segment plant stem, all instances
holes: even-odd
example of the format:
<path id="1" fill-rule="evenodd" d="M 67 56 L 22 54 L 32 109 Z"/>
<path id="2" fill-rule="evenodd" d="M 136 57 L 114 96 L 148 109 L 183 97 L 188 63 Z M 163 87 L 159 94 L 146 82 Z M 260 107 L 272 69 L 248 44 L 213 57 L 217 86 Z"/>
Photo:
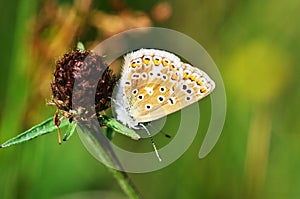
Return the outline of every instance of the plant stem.
<path id="1" fill-rule="evenodd" d="M 109 169 L 112 174 L 113 174 L 115 178 L 118 182 L 123 191 L 132 199 L 141 199 L 141 197 L 134 185 L 130 179 L 126 172 L 124 172 L 110 168 Z"/>
<path id="2" fill-rule="evenodd" d="M 87 149 L 94 155 L 94 157 L 104 163 L 113 175 L 118 182 L 124 192 L 132 199 L 141 199 L 141 197 L 137 190 L 131 181 L 128 175 L 124 170 L 121 164 L 113 150 L 110 142 L 103 133 L 98 131 L 100 130 L 95 127 L 98 125 L 96 120 L 87 124 L 83 124 L 82 122 L 78 124 L 78 133 Z"/>

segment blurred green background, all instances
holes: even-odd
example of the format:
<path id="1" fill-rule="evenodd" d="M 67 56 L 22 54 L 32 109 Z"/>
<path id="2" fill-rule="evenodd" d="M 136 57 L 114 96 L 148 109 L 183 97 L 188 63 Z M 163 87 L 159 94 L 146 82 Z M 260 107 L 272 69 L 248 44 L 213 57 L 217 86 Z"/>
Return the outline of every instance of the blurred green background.
<path id="1" fill-rule="evenodd" d="M 102 40 L 121 31 L 134 27 L 157 26 L 174 29 L 188 35 L 202 44 L 217 64 L 222 75 L 226 86 L 228 111 L 225 126 L 220 139 L 213 151 L 204 159 L 198 159 L 198 152 L 209 122 L 210 98 L 202 100 L 199 104 L 201 108 L 201 126 L 198 134 L 192 145 L 182 157 L 168 167 L 158 171 L 142 174 L 129 174 L 144 198 L 167 198 L 182 199 L 205 198 L 300 198 L 300 148 L 299 103 L 300 55 L 300 28 L 298 20 L 299 16 L 300 1 L 294 0 L 281 1 L 269 0 L 261 1 L 257 0 L 249 1 L 227 0 L 216 1 L 202 0 L 141 1 L 127 0 L 98 1 L 86 0 L 58 0 L 54 1 L 18 0 L 2 1 L 0 23 L 1 62 L 0 85 L 0 143 L 40 122 L 54 114 L 56 108 L 45 105 L 45 100 L 51 97 L 50 83 L 56 60 L 74 46 L 79 39 L 90 49 Z M 105 167 L 91 156 L 83 146 L 78 136 L 73 136 L 69 142 L 58 146 L 56 132 L 27 143 L 0 150 L 0 199 L 22 198 L 126 198 L 115 180 Z M 172 121 L 166 131 L 172 135 Z M 154 139 L 160 144 L 159 138 L 166 139 L 162 136 Z"/>

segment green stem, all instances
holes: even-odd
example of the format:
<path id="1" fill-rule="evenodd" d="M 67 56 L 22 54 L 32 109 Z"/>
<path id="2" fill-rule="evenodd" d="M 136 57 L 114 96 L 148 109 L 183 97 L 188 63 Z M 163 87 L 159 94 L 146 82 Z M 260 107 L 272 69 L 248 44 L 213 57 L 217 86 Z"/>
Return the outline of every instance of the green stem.
<path id="1" fill-rule="evenodd" d="M 110 168 L 110 172 L 114 175 L 115 178 L 118 182 L 123 191 L 132 199 L 141 199 L 141 197 L 127 174 L 127 173 L 117 170 Z"/>
<path id="2" fill-rule="evenodd" d="M 90 123 L 85 125 L 83 124 L 78 124 L 78 132 L 84 144 L 89 151 L 98 159 L 107 166 L 110 171 L 118 182 L 124 192 L 132 199 L 141 199 L 141 197 L 137 190 L 131 181 L 127 173 L 122 170 L 124 170 L 121 164 L 113 150 L 111 146 L 110 142 L 103 133 L 99 133 L 99 130 L 95 127 L 99 124 L 90 122 Z"/>

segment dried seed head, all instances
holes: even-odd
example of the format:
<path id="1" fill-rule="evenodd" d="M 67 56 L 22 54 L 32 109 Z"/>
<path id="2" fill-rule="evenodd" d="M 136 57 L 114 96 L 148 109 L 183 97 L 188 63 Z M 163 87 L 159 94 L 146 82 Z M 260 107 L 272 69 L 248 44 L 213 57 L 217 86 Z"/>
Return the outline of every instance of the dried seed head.
<path id="1" fill-rule="evenodd" d="M 51 87 L 53 95 L 53 101 L 65 117 L 71 118 L 75 115 L 72 114 L 79 111 L 72 109 L 72 96 L 76 94 L 76 103 L 81 105 L 90 97 L 96 101 L 94 107 L 90 107 L 98 113 L 110 107 L 110 103 L 113 90 L 117 80 L 115 76 L 105 63 L 102 57 L 90 51 L 81 51 L 77 49 L 64 55 L 61 59 L 56 62 L 56 69 L 54 72 L 54 78 L 51 84 Z M 88 112 L 85 106 L 84 115 L 80 115 L 81 118 L 87 118 L 91 116 L 94 111 L 88 110 Z M 91 97 L 92 92 L 80 92 L 83 91 L 88 91 L 95 87 L 97 84 L 96 94 Z M 73 89 L 75 80 L 79 82 L 78 85 L 77 93 L 73 93 Z M 102 77 L 98 77 L 96 76 L 102 73 Z"/>

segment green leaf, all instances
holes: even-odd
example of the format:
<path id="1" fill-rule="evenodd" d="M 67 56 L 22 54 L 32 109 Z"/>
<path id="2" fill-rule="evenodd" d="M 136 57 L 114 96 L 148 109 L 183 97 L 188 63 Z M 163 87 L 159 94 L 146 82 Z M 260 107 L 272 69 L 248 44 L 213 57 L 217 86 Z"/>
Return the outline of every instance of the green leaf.
<path id="1" fill-rule="evenodd" d="M 109 128 L 110 128 L 116 132 L 122 134 L 131 138 L 131 139 L 138 140 L 141 138 L 139 134 L 138 134 L 133 130 L 127 127 L 120 123 L 116 120 L 114 118 L 110 118 L 106 116 L 103 115 L 103 123 Z"/>
<path id="2" fill-rule="evenodd" d="M 109 140 L 113 140 L 112 139 L 115 134 L 115 131 L 111 128 L 106 128 L 106 136 Z"/>
<path id="3" fill-rule="evenodd" d="M 51 132 L 55 130 L 57 130 L 57 126 L 55 126 L 53 121 L 53 117 L 51 117 L 43 122 L 20 134 L 17 136 L 7 141 L 0 146 L 0 148 L 4 148 L 9 146 L 17 144 L 22 143 L 40 136 Z M 62 121 L 61 122 L 60 127 L 63 127 L 69 124 L 69 123 L 68 119 L 64 118 L 60 120 Z"/>
<path id="4" fill-rule="evenodd" d="M 1 145 L 0 144 L 0 148 L 4 148 L 13 145 L 22 143 L 40 136 L 51 132 L 55 130 L 57 130 L 57 126 L 55 126 L 53 121 L 53 117 L 51 117 L 43 122 L 20 134 L 15 137 L 10 139 Z M 108 138 L 111 140 L 114 134 L 113 132 L 119 133 L 126 136 L 132 138 L 130 139 L 139 140 L 141 137 L 135 131 L 123 125 L 113 118 L 103 115 L 101 122 L 103 122 L 107 128 L 107 132 L 106 133 Z M 61 118 L 61 123 L 59 127 L 63 127 L 67 125 L 69 125 L 63 138 L 63 141 L 67 141 L 73 134 L 75 130 L 77 125 L 75 122 L 69 123 L 68 119 L 66 118 Z"/>
<path id="5" fill-rule="evenodd" d="M 70 140 L 69 139 L 73 134 L 77 126 L 77 123 L 73 122 L 71 123 L 70 123 L 63 138 L 63 142 L 64 141 Z"/>

